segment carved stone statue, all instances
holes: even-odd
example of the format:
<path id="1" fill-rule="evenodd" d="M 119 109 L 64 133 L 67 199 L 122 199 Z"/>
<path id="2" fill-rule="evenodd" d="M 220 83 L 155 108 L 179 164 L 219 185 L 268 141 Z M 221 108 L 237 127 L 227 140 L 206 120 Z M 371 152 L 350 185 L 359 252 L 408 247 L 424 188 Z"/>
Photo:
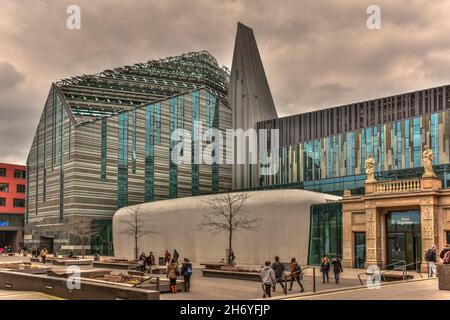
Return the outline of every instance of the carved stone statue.
<path id="1" fill-rule="evenodd" d="M 432 149 L 430 149 L 428 145 L 425 145 L 424 148 L 423 154 L 423 158 L 424 172 L 423 177 L 436 177 L 436 176 L 433 170 L 432 163 L 434 157 Z"/>
<path id="2" fill-rule="evenodd" d="M 375 163 L 374 159 L 372 155 L 369 155 L 365 162 L 365 166 L 366 178 L 367 176 L 366 182 L 376 182 L 375 175 L 374 176 L 375 168 Z"/>

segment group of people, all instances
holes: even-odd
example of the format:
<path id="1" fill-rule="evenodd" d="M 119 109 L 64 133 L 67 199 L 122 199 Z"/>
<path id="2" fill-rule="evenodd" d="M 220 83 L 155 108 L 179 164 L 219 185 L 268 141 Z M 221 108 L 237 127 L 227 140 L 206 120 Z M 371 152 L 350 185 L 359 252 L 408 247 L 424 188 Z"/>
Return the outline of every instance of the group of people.
<path id="1" fill-rule="evenodd" d="M 7 245 L 3 247 L 0 247 L 0 255 L 7 254 L 5 255 L 9 255 L 13 253 L 13 249 L 11 245 Z"/>
<path id="2" fill-rule="evenodd" d="M 322 272 L 323 283 L 329 283 L 329 273 L 332 266 L 335 279 L 335 283 L 338 284 L 340 279 L 340 273 L 344 271 L 343 270 L 342 264 L 339 258 L 337 257 L 333 258 L 330 263 L 330 259 L 326 256 L 322 258 L 320 268 L 321 274 Z"/>
<path id="3" fill-rule="evenodd" d="M 263 297 L 271 297 L 271 293 L 276 291 L 276 284 L 279 283 L 286 294 L 287 290 L 292 291 L 294 282 L 298 283 L 300 287 L 300 292 L 304 292 L 304 288 L 302 283 L 303 273 L 301 266 L 296 260 L 296 258 L 292 258 L 288 268 L 290 269 L 286 275 L 284 264 L 280 262 L 280 258 L 276 256 L 273 263 L 266 261 L 264 266 L 260 269 L 260 275 L 264 292 Z M 329 283 L 329 272 L 332 264 L 336 283 L 339 283 L 339 275 L 343 270 L 342 265 L 338 257 L 333 258 L 331 262 L 328 257 L 324 257 L 321 262 L 320 270 L 323 276 L 323 283 Z M 290 279 L 290 285 L 288 290 L 285 284 L 287 275 Z"/>
<path id="4" fill-rule="evenodd" d="M 170 289 L 173 294 L 177 293 L 176 282 L 178 277 L 182 276 L 184 281 L 184 291 L 189 293 L 190 289 L 190 284 L 192 273 L 192 265 L 188 258 L 184 258 L 180 268 L 179 261 L 179 253 L 175 248 L 172 255 L 168 250 L 165 250 L 164 257 L 164 262 L 166 265 L 166 275 L 170 282 Z M 142 272 L 147 272 L 152 273 L 152 266 L 156 265 L 155 257 L 152 251 L 150 251 L 147 257 L 143 251 L 138 260 L 138 266 Z"/>
<path id="5" fill-rule="evenodd" d="M 437 251 L 436 245 L 433 245 L 432 247 L 425 252 L 425 254 L 424 258 L 428 265 L 428 276 L 431 277 L 434 275 L 438 276 L 437 272 L 436 263 L 438 262 L 438 258 Z M 439 258 L 442 259 L 442 263 L 445 264 L 450 264 L 450 244 L 446 244 L 446 245 L 440 253 Z"/>

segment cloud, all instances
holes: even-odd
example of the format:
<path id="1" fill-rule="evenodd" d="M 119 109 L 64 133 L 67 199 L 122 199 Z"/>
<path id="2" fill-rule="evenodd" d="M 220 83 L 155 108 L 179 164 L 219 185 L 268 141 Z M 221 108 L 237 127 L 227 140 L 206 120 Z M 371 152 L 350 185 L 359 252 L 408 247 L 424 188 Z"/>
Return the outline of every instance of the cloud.
<path id="1" fill-rule="evenodd" d="M 450 43 L 447 39 L 450 31 L 450 2 L 421 0 L 377 1 L 381 9 L 381 30 L 371 31 L 366 28 L 366 10 L 373 0 L 318 0 L 314 1 L 286 0 L 276 2 L 271 0 L 223 1 L 197 0 L 127 0 L 92 1 L 88 0 L 23 0 L 19 1 L 4 1 L 0 15 L 0 73 L 0 135 L 7 133 L 11 139 L 0 139 L 0 159 L 18 159 L 24 162 L 43 106 L 52 82 L 73 75 L 94 73 L 106 69 L 193 51 L 208 50 L 222 63 L 230 67 L 237 21 L 245 23 L 254 30 L 279 115 L 288 115 L 450 83 Z M 66 7 L 75 3 L 81 7 L 81 30 L 69 30 L 65 27 Z"/>
<path id="2" fill-rule="evenodd" d="M 4 91 L 13 88 L 17 85 L 22 81 L 24 80 L 24 75 L 17 71 L 15 67 L 11 64 L 8 62 L 0 62 L 0 90 Z"/>

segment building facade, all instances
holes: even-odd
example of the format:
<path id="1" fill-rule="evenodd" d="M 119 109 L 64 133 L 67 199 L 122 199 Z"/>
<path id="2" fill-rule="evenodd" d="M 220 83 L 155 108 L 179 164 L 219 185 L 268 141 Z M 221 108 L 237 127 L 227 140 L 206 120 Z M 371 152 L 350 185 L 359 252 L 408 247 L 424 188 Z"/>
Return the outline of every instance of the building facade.
<path id="1" fill-rule="evenodd" d="M 425 145 L 429 145 L 435 154 L 433 162 L 435 171 L 444 183 L 444 187 L 448 187 L 450 140 L 450 124 L 449 120 L 450 98 L 450 85 L 383 98 L 282 118 L 274 119 L 257 123 L 260 129 L 279 129 L 280 141 L 279 157 L 271 161 L 277 161 L 278 172 L 268 176 L 260 176 L 260 186 L 273 188 L 282 187 L 292 187 L 342 195 L 344 190 L 350 190 L 354 193 L 364 194 L 364 163 L 369 155 L 373 155 L 376 165 L 376 175 L 379 180 L 420 177 L 422 173 L 422 152 Z"/>
<path id="2" fill-rule="evenodd" d="M 436 245 L 438 253 L 446 244 L 450 243 L 450 189 L 443 189 L 441 180 L 436 177 L 421 177 L 412 179 L 366 182 L 364 195 L 352 195 L 348 192 L 342 201 L 343 245 L 343 262 L 345 267 L 363 268 L 378 264 L 382 269 L 399 268 L 404 266 L 408 269 L 421 269 L 426 273 L 428 266 L 424 259 L 425 251 Z"/>
<path id="3" fill-rule="evenodd" d="M 105 71 L 96 75 L 65 79 L 52 85 L 32 145 L 27 162 L 28 172 L 28 200 L 26 210 L 26 227 L 25 242 L 31 247 L 41 247 L 45 245 L 49 251 L 65 252 L 86 249 L 104 254 L 112 254 L 112 216 L 118 208 L 144 202 L 218 192 L 228 184 L 231 170 L 229 165 L 195 163 L 201 151 L 195 143 L 186 145 L 181 152 L 189 153 L 189 163 L 177 165 L 171 157 L 174 145 L 170 138 L 175 129 L 185 129 L 198 139 L 209 128 L 223 131 L 231 126 L 231 111 L 226 101 L 228 76 L 227 70 L 219 67 L 216 61 L 209 53 L 203 51 Z M 74 224 L 86 224 L 86 220 L 90 220 L 91 238 L 83 240 L 69 227 Z"/>
<path id="4" fill-rule="evenodd" d="M 26 194 L 26 167 L 21 165 L 17 165 L 0 163 L 0 247 L 9 246 L 10 244 L 14 250 L 23 245 L 25 202 Z"/>

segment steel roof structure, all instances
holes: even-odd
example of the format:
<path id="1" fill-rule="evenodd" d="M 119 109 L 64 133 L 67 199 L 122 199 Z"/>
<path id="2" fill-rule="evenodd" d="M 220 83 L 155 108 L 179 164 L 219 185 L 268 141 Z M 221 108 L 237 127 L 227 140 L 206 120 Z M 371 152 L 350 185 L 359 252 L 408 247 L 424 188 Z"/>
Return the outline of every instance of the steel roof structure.
<path id="1" fill-rule="evenodd" d="M 61 80 L 55 83 L 65 99 L 66 106 L 68 106 L 77 124 L 81 124 L 88 121 L 111 115 L 159 100 L 186 92 L 194 91 L 201 88 L 205 88 L 227 104 L 228 85 L 230 71 L 225 67 L 219 67 L 216 59 L 206 51 L 199 51 L 147 62 L 106 70 L 96 74 L 77 76 Z"/>

